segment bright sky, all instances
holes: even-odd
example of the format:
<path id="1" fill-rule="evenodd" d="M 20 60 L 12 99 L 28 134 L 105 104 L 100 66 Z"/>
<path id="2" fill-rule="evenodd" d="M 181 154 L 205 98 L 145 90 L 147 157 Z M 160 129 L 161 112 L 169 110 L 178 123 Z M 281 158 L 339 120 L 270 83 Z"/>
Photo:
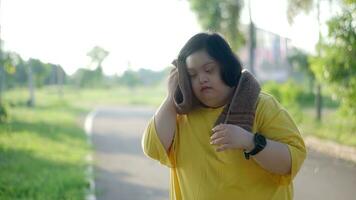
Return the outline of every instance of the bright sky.
<path id="1" fill-rule="evenodd" d="M 61 65 L 67 73 L 72 74 L 80 67 L 85 67 L 89 65 L 90 60 L 86 53 L 96 45 L 101 46 L 111 53 L 103 63 L 104 73 L 109 74 L 122 73 L 130 65 L 132 69 L 145 68 L 160 70 L 170 64 L 171 60 L 177 56 L 179 50 L 190 37 L 201 30 L 194 13 L 190 10 L 189 3 L 185 0 L 1 0 L 1 38 L 5 41 L 4 48 L 19 53 L 25 60 L 30 57 L 37 58 L 43 61 Z M 311 52 L 317 39 L 317 23 L 304 15 L 297 18 L 293 27 L 288 26 L 285 14 L 286 0 L 252 0 L 252 7 L 253 19 L 258 27 L 277 33 L 292 39 L 292 43 Z M 242 23 L 248 23 L 248 13 L 243 11 Z"/>

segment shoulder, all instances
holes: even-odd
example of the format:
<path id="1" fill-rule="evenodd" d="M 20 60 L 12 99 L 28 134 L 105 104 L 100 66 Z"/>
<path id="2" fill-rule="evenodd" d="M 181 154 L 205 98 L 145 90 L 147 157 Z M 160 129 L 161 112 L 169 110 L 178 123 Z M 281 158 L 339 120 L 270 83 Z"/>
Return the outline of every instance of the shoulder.
<path id="1" fill-rule="evenodd" d="M 280 103 L 276 100 L 274 96 L 265 92 L 261 92 L 259 95 L 257 103 L 256 113 L 260 112 L 264 112 L 268 110 L 269 112 L 282 110 L 283 108 Z"/>
<path id="2" fill-rule="evenodd" d="M 278 116 L 280 116 L 280 114 L 285 112 L 285 110 L 282 106 L 276 99 L 275 97 L 270 94 L 263 92 L 261 92 L 258 99 L 256 107 L 255 117 L 255 121 L 256 125 L 260 128 L 265 126 L 266 125 L 271 123 Z"/>

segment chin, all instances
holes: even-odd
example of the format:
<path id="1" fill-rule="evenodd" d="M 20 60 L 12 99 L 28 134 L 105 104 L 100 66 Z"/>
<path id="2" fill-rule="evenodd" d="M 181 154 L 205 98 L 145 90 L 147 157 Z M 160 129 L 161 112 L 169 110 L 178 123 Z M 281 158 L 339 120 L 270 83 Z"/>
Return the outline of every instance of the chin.
<path id="1" fill-rule="evenodd" d="M 204 106 L 212 108 L 217 108 L 222 106 L 224 106 L 218 103 L 219 102 L 214 102 L 201 100 L 200 101 Z"/>

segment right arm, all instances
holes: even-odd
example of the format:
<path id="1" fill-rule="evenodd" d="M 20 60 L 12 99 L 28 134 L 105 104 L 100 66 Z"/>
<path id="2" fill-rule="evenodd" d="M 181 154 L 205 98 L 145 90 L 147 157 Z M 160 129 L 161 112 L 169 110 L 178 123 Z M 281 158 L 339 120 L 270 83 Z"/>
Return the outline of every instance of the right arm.
<path id="1" fill-rule="evenodd" d="M 158 136 L 166 151 L 168 152 L 173 140 L 176 127 L 176 116 L 177 114 L 175 109 L 174 104 L 170 97 L 166 97 L 166 98 L 159 108 L 155 114 L 154 118 L 156 131 Z"/>
<path id="2" fill-rule="evenodd" d="M 174 93 L 176 88 L 178 84 L 178 80 L 177 77 L 178 73 L 176 68 L 174 68 L 171 72 L 169 76 L 168 83 L 168 94 L 167 96 L 156 112 L 154 116 L 155 126 L 157 133 L 158 136 L 166 151 L 167 153 L 172 143 L 176 129 L 176 120 L 177 114 L 176 109 L 174 103 Z"/>

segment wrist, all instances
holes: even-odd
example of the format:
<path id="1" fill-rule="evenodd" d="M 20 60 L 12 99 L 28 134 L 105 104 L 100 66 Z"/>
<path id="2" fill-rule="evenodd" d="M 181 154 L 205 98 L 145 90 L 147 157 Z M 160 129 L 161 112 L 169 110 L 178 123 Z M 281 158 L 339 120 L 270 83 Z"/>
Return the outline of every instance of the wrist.
<path id="1" fill-rule="evenodd" d="M 246 151 L 246 148 L 244 151 L 245 158 L 248 160 L 251 157 L 249 156 L 253 156 L 257 154 L 265 148 L 267 144 L 267 142 L 266 138 L 262 135 L 258 133 L 252 134 L 253 136 L 253 142 L 254 146 L 252 150 Z"/>
<path id="2" fill-rule="evenodd" d="M 168 96 L 167 96 L 164 102 L 164 104 L 170 108 L 172 110 L 176 111 L 174 100 L 174 97 L 170 95 Z"/>
<path id="3" fill-rule="evenodd" d="M 254 134 L 253 134 L 249 132 L 245 132 L 247 133 L 246 136 L 246 142 L 244 148 L 245 151 L 249 152 L 253 150 L 255 145 L 254 144 Z"/>

